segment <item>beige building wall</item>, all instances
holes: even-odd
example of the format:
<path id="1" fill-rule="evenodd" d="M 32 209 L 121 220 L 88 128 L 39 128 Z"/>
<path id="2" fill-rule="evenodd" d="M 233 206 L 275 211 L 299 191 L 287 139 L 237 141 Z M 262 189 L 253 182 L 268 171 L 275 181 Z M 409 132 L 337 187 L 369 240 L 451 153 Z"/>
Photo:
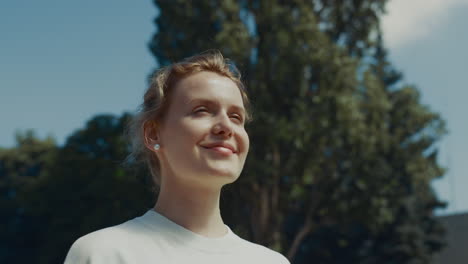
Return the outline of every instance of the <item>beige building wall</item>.
<path id="1" fill-rule="evenodd" d="M 440 218 L 443 224 L 446 229 L 446 235 L 447 247 L 440 253 L 434 257 L 434 264 L 468 264 L 468 213 L 463 213 L 461 214 L 457 214 L 441 217 Z"/>

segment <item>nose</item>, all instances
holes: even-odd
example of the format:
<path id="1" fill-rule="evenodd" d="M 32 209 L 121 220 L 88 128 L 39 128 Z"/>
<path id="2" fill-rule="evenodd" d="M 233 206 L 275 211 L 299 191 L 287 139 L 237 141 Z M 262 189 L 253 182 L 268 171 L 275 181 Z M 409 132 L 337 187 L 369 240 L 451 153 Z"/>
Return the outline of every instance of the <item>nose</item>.
<path id="1" fill-rule="evenodd" d="M 222 136 L 227 137 L 231 137 L 233 134 L 233 130 L 230 118 L 225 114 L 221 114 L 219 118 L 216 121 L 212 128 L 212 132 L 213 134 Z"/>

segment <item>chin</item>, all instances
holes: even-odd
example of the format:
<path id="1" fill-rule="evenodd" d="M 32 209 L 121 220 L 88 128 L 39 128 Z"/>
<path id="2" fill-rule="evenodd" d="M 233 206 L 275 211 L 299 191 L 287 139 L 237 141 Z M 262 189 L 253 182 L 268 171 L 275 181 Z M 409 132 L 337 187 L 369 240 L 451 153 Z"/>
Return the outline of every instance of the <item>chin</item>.
<path id="1" fill-rule="evenodd" d="M 205 174 L 209 174 L 210 175 L 227 177 L 232 178 L 236 178 L 239 176 L 240 172 L 239 166 L 238 166 L 237 162 L 229 161 L 220 161 L 217 160 L 213 161 L 208 161 L 203 164 L 202 162 L 200 165 L 203 165 L 199 168 L 205 171 L 204 175 Z"/>
<path id="2" fill-rule="evenodd" d="M 230 169 L 226 168 L 211 168 L 207 174 L 211 175 L 217 178 L 221 181 L 226 184 L 231 183 L 237 180 L 240 174 L 237 170 Z"/>

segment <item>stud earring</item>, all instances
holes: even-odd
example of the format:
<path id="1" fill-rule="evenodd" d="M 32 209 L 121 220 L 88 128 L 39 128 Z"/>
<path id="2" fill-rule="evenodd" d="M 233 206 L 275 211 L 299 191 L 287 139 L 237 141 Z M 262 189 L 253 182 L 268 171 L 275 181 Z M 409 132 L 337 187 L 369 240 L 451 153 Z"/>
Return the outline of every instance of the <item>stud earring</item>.
<path id="1" fill-rule="evenodd" d="M 160 149 L 160 145 L 159 144 L 155 144 L 154 147 L 155 150 L 159 150 Z"/>

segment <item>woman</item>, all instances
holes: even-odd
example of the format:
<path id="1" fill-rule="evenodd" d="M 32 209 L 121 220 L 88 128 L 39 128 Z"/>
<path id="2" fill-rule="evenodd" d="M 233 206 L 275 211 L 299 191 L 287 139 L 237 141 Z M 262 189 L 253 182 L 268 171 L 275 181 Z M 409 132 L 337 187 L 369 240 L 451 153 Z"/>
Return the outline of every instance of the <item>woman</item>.
<path id="1" fill-rule="evenodd" d="M 135 118 L 130 129 L 133 142 L 133 156 L 144 160 L 149 167 L 155 183 L 159 185 L 160 191 L 155 207 L 142 216 L 119 225 L 94 232 L 79 239 L 72 246 L 65 261 L 66 264 L 77 263 L 99 264 L 104 263 L 230 263 L 243 264 L 278 263 L 283 264 L 290 263 L 284 256 L 267 248 L 244 240 L 234 234 L 221 217 L 219 206 L 221 188 L 226 184 L 234 182 L 240 175 L 249 149 L 249 138 L 244 127 L 245 122 L 250 119 L 248 108 L 248 97 L 235 67 L 227 62 L 219 52 L 211 52 L 195 56 L 160 70 L 153 76 L 151 84 L 145 94 L 141 110 Z"/>

